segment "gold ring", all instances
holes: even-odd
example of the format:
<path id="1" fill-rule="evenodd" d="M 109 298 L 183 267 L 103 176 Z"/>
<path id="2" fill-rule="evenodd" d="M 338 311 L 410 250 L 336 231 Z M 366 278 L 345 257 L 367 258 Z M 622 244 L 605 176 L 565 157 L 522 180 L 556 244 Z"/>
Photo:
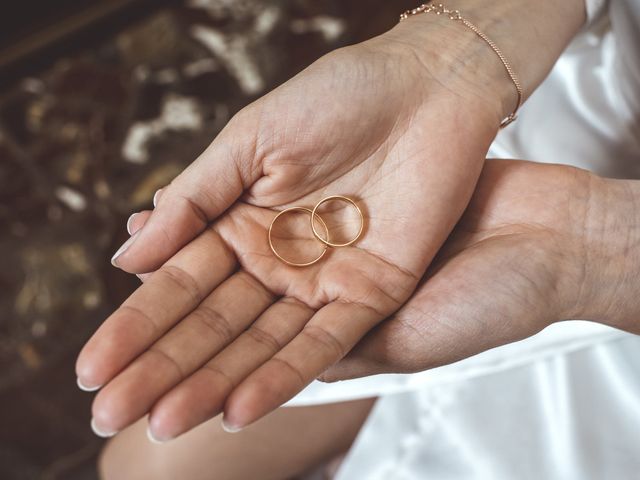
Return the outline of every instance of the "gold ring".
<path id="1" fill-rule="evenodd" d="M 309 213 L 311 216 L 313 226 L 313 221 L 314 215 L 312 210 L 306 207 L 294 206 L 281 211 L 275 216 L 270 225 L 268 231 L 268 240 L 271 250 L 278 259 L 291 266 L 298 267 L 303 267 L 312 265 L 319 261 L 325 254 L 328 248 L 327 244 L 323 244 L 323 252 L 312 261 L 304 263 L 297 263 L 287 260 L 278 253 L 275 248 L 272 241 L 272 230 L 274 225 L 278 218 L 286 213 L 293 211 L 303 211 Z M 321 223 L 325 230 L 328 239 L 328 229 L 322 218 L 316 214 L 316 216 Z M 316 232 L 314 231 L 314 235 L 316 238 L 320 238 Z M 326 241 L 322 238 L 323 243 Z"/>
<path id="2" fill-rule="evenodd" d="M 331 247 L 343 247 L 351 245 L 359 239 L 364 229 L 364 216 L 361 210 L 353 200 L 347 197 L 339 195 L 333 195 L 320 200 L 316 205 L 311 212 L 311 225 L 312 231 L 315 237 L 324 244 Z M 339 244 L 330 242 L 328 238 L 328 229 L 327 232 L 327 238 L 326 240 L 320 237 L 315 227 L 313 219 L 315 217 L 321 218 L 317 211 L 317 210 L 322 204 L 332 200 L 340 200 L 345 201 L 353 205 L 360 217 L 360 227 L 358 232 L 354 238 L 348 242 Z"/>

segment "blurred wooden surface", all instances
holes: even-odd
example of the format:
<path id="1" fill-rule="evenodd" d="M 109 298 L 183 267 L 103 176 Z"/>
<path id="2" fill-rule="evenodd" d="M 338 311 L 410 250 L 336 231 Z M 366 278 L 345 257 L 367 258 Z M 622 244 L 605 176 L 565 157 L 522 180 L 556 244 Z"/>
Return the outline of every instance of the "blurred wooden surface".
<path id="1" fill-rule="evenodd" d="M 11 9 L 5 9 L 0 17 L 0 86 L 5 85 L 23 72 L 32 70 L 46 64 L 46 60 L 64 53 L 71 42 L 93 40 L 105 36 L 129 22 L 167 4 L 169 0 L 58 0 L 54 2 L 43 0 L 24 0 L 13 3 Z"/>
<path id="2" fill-rule="evenodd" d="M 77 37 L 54 56 L 47 52 L 46 66 L 15 79 L 9 87 L 0 90 L 0 394 L 0 480 L 45 479 L 95 479 L 94 462 L 102 442 L 89 431 L 91 394 L 80 392 L 75 385 L 74 362 L 80 347 L 104 319 L 138 284 L 137 279 L 113 268 L 108 259 L 127 236 L 124 223 L 132 211 L 150 207 L 153 193 L 189 164 L 205 147 L 237 110 L 282 82 L 330 50 L 378 34 L 396 23 L 399 13 L 416 2 L 376 0 L 198 0 L 199 9 L 190 2 L 175 2 L 148 10 L 140 21 L 118 24 L 91 41 Z M 237 54 L 250 71 L 251 83 L 239 77 L 233 55 L 218 56 L 194 36 L 194 25 L 217 32 L 227 41 L 245 45 Z M 178 125 L 170 113 L 178 108 L 186 120 Z"/>

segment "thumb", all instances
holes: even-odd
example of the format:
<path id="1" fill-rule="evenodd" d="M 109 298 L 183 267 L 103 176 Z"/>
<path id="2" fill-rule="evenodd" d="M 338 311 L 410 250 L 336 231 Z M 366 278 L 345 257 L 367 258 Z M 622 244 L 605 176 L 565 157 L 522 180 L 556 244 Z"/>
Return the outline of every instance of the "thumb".
<path id="1" fill-rule="evenodd" d="M 201 155 L 167 187 L 163 188 L 162 195 L 155 209 L 142 228 L 120 247 L 112 259 L 113 265 L 131 273 L 143 273 L 155 270 L 205 228 L 209 222 L 220 216 L 227 209 L 242 195 L 244 190 L 256 181 L 261 173 L 261 168 L 256 168 L 255 135 L 251 135 L 251 131 L 246 122 L 235 121 L 236 116 Z M 234 127 L 240 122 L 239 128 Z"/>
<path id="2" fill-rule="evenodd" d="M 415 366 L 422 363 L 421 355 L 416 352 L 422 352 L 425 346 L 422 336 L 416 334 L 415 328 L 409 326 L 410 319 L 399 320 L 398 316 L 393 316 L 386 320 L 367 335 L 345 357 L 325 371 L 317 380 L 325 382 L 333 382 L 386 373 L 413 373 L 418 370 Z"/>

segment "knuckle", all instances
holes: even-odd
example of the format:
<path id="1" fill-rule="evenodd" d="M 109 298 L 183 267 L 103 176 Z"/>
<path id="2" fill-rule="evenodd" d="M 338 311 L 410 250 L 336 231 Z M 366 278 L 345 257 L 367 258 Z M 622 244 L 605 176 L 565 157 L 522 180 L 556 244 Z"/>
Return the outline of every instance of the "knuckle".
<path id="1" fill-rule="evenodd" d="M 165 265 L 156 272 L 156 276 L 159 273 L 162 277 L 171 283 L 179 289 L 189 295 L 195 302 L 199 302 L 203 298 L 203 294 L 193 276 L 183 269 L 174 265 Z"/>
<path id="2" fill-rule="evenodd" d="M 184 372 L 183 368 L 175 358 L 171 355 L 160 348 L 156 346 L 151 346 L 148 351 L 148 353 L 154 356 L 162 362 L 171 366 L 175 370 L 177 374 L 180 379 L 184 379 L 186 376 L 186 372 Z"/>
<path id="3" fill-rule="evenodd" d="M 347 352 L 347 350 L 334 334 L 322 327 L 315 325 L 308 325 L 303 329 L 302 334 L 308 337 L 313 341 L 320 344 L 324 349 L 330 351 L 334 357 L 339 359 L 345 356 Z"/>
<path id="4" fill-rule="evenodd" d="M 285 358 L 281 357 L 273 357 L 271 361 L 283 367 L 283 368 L 294 376 L 298 383 L 298 388 L 303 388 L 307 383 L 305 376 L 301 369 Z"/>
<path id="5" fill-rule="evenodd" d="M 130 325 L 130 320 L 129 316 L 131 316 L 137 324 L 141 320 L 148 325 L 150 338 L 158 336 L 162 329 L 151 316 L 138 307 L 124 303 L 118 310 L 119 313 L 127 317 L 120 317 Z"/>
<path id="6" fill-rule="evenodd" d="M 253 326 L 246 332 L 251 338 L 255 343 L 262 345 L 268 348 L 269 351 L 275 352 L 279 351 L 283 346 L 276 338 L 276 337 L 262 328 L 255 326 Z"/>
<path id="7" fill-rule="evenodd" d="M 249 290 L 263 297 L 265 301 L 270 302 L 274 300 L 274 295 L 268 290 L 253 276 L 247 272 L 241 271 L 236 276 L 237 281 L 243 283 L 244 287 Z"/>
<path id="8" fill-rule="evenodd" d="M 228 391 L 235 387 L 236 383 L 231 377 L 220 368 L 214 364 L 208 363 L 203 368 L 211 375 L 216 379 L 221 381 L 226 384 Z"/>
<path id="9" fill-rule="evenodd" d="M 284 310 L 285 308 L 288 310 L 296 309 L 300 315 L 304 315 L 310 318 L 316 311 L 305 303 L 293 297 L 286 297 L 279 300 L 279 304 Z"/>
<path id="10" fill-rule="evenodd" d="M 200 237 L 210 237 L 205 239 L 210 250 L 215 250 L 215 256 L 221 268 L 229 269 L 236 263 L 237 259 L 236 255 L 230 246 L 216 229 L 213 225 L 207 228 L 201 233 Z"/>
<path id="11" fill-rule="evenodd" d="M 204 305 L 200 305 L 197 309 L 193 311 L 191 315 L 198 321 L 214 333 L 215 336 L 221 339 L 226 344 L 230 342 L 236 336 L 229 320 L 217 310 L 209 306 Z"/>
<path id="12" fill-rule="evenodd" d="M 201 205 L 203 202 L 198 201 L 191 198 L 189 196 L 181 195 L 179 198 L 183 201 L 193 217 L 197 218 L 198 222 L 203 226 L 208 224 L 209 219 L 207 214 L 205 210 Z"/>

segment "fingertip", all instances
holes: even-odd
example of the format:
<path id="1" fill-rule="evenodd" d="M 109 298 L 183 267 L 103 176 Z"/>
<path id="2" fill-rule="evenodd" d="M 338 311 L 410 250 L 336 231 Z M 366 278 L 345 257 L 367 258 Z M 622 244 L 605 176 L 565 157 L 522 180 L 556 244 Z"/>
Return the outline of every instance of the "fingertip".
<path id="1" fill-rule="evenodd" d="M 114 267 L 121 268 L 121 257 L 126 254 L 129 249 L 134 245 L 139 236 L 140 232 L 138 232 L 133 235 L 125 242 L 122 245 L 116 252 L 111 259 L 111 262 Z"/>
<path id="2" fill-rule="evenodd" d="M 196 426 L 199 422 L 193 422 L 191 418 L 195 409 L 193 404 L 194 398 L 198 398 L 197 393 L 190 390 L 185 390 L 179 385 L 160 398 L 152 408 L 149 414 L 148 422 L 149 426 L 156 438 L 163 440 L 175 438 Z"/>
<path id="3" fill-rule="evenodd" d="M 343 379 L 332 376 L 331 372 L 326 372 L 317 378 L 319 382 L 328 384 L 337 382 Z"/>
<path id="4" fill-rule="evenodd" d="M 159 201 L 162 195 L 162 193 L 164 189 L 163 188 L 159 188 L 154 194 L 152 202 L 154 208 L 157 207 Z"/>
<path id="5" fill-rule="evenodd" d="M 224 430 L 233 433 L 237 432 L 243 429 L 271 411 L 271 408 L 264 408 L 264 404 L 263 399 L 254 388 L 244 388 L 241 386 L 233 391 L 226 401 L 223 414 L 223 421 L 222 426 Z"/>
<path id="6" fill-rule="evenodd" d="M 382 373 L 378 365 L 365 359 L 360 356 L 353 355 L 353 350 L 348 356 L 329 368 L 318 377 L 317 380 L 324 383 L 333 383 Z"/>
<path id="7" fill-rule="evenodd" d="M 151 215 L 152 211 L 146 210 L 145 211 L 135 212 L 128 218 L 126 228 L 129 235 L 133 235 L 140 231 L 146 223 Z"/>
<path id="8" fill-rule="evenodd" d="M 154 443 L 162 443 L 170 440 L 178 436 L 183 433 L 177 421 L 181 414 L 176 412 L 171 407 L 167 408 L 167 404 L 163 398 L 153 407 L 149 415 L 147 432 L 149 436 L 156 440 Z"/>
<path id="9" fill-rule="evenodd" d="M 127 221 L 126 226 L 127 232 L 131 235 L 133 234 L 132 227 L 133 222 L 138 213 L 134 213 L 130 215 Z"/>
<path id="10" fill-rule="evenodd" d="M 218 390 L 207 381 L 207 376 L 200 372 L 196 373 L 186 381 L 170 391 L 157 401 L 151 410 L 149 417 L 149 424 L 156 437 L 161 439 L 178 437 L 201 424 L 213 418 L 222 411 L 222 402 L 217 394 Z"/>
<path id="11" fill-rule="evenodd" d="M 221 425 L 224 431 L 228 433 L 235 433 L 239 432 L 244 429 L 243 428 L 243 427 L 235 425 L 235 424 L 224 415 L 221 422 Z"/>
<path id="12" fill-rule="evenodd" d="M 93 422 L 99 431 L 108 433 L 121 431 L 138 418 L 132 419 L 128 411 L 133 398 L 120 396 L 111 387 L 111 385 L 108 385 L 98 393 L 93 402 L 91 411 L 92 413 Z"/>
<path id="13" fill-rule="evenodd" d="M 99 390 L 101 387 L 101 385 L 95 385 L 87 384 L 81 380 L 81 379 L 78 375 L 77 380 L 77 386 L 78 386 L 80 390 L 87 392 L 93 392 Z"/>
<path id="14" fill-rule="evenodd" d="M 118 432 L 114 430 L 105 429 L 105 428 L 99 425 L 95 418 L 92 418 L 90 424 L 92 431 L 98 436 L 102 438 L 110 438 L 116 435 Z"/>
<path id="15" fill-rule="evenodd" d="M 171 440 L 171 438 L 163 439 L 160 438 L 156 436 L 151 427 L 151 425 L 148 425 L 146 431 L 147 436 L 150 442 L 156 444 L 160 445 L 165 443 Z"/>
<path id="16" fill-rule="evenodd" d="M 185 201 L 172 203 L 167 203 L 148 215 L 137 215 L 131 223 L 132 237 L 120 247 L 112 259 L 113 265 L 131 274 L 155 271 L 172 256 L 202 232 L 208 223 L 193 213 Z M 142 223 L 138 229 L 138 222 Z"/>
<path id="17" fill-rule="evenodd" d="M 76 362 L 75 371 L 77 378 L 77 384 L 80 389 L 87 392 L 91 392 L 99 390 L 103 385 L 101 378 L 93 363 L 88 358 L 89 353 L 86 346 L 80 353 Z"/>

